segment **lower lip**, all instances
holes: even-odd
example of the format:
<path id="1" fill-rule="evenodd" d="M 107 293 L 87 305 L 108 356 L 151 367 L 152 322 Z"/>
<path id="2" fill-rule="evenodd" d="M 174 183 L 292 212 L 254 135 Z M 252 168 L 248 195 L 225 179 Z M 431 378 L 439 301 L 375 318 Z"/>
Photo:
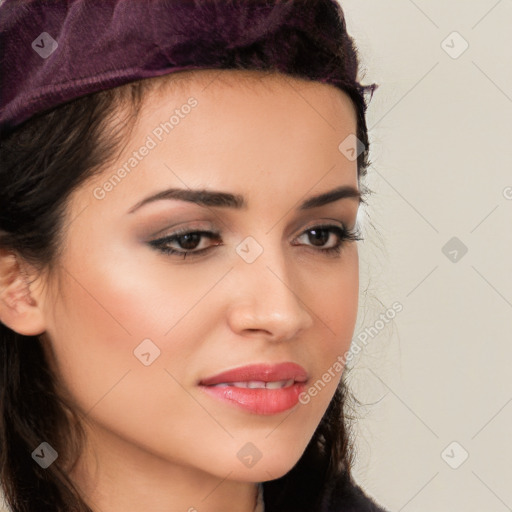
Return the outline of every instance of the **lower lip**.
<path id="1" fill-rule="evenodd" d="M 232 386 L 225 387 L 201 386 L 204 391 L 217 399 L 225 401 L 231 404 L 256 414 L 265 415 L 277 414 L 289 410 L 298 404 L 299 400 L 299 396 L 303 391 L 305 387 L 305 383 L 296 383 L 289 387 L 278 389 L 260 389 L 240 388 Z"/>

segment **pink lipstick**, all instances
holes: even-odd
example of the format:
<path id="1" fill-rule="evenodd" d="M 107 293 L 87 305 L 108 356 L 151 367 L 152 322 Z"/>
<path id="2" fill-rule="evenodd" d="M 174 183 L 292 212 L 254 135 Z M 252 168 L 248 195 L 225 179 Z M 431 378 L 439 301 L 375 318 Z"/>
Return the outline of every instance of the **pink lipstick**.
<path id="1" fill-rule="evenodd" d="M 297 405 L 300 393 L 304 390 L 308 375 L 304 368 L 294 363 L 288 362 L 277 364 L 258 364 L 235 368 L 201 380 L 199 384 L 204 391 L 215 398 L 229 403 L 256 414 L 269 415 L 286 411 Z"/>

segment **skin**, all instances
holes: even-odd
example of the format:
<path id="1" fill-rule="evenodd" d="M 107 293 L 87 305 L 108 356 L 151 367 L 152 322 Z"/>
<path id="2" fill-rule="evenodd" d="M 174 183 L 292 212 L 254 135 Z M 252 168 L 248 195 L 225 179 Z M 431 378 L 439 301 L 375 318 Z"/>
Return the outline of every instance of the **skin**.
<path id="1" fill-rule="evenodd" d="M 339 241 L 335 231 L 318 247 L 307 229 L 323 223 L 354 228 L 359 201 L 350 197 L 307 211 L 297 211 L 297 204 L 310 197 L 346 184 L 358 189 L 356 162 L 348 159 L 337 149 L 341 141 L 356 131 L 355 111 L 348 97 L 334 86 L 275 75 L 261 79 L 248 72 L 223 71 L 214 75 L 201 70 L 183 87 L 165 86 L 148 94 L 121 155 L 101 173 L 72 194 L 66 215 L 68 225 L 57 277 L 40 276 L 21 294 L 21 278 L 13 282 L 1 302 L 0 320 L 19 332 L 40 334 L 65 392 L 85 416 L 88 445 L 72 475 L 94 509 L 103 512 L 130 510 L 219 512 L 229 510 L 253 512 L 257 483 L 281 477 L 298 461 L 333 396 L 341 373 L 308 403 L 276 415 L 256 415 L 205 395 L 197 385 L 201 379 L 246 364 L 291 361 L 302 365 L 309 374 L 308 385 L 317 381 L 350 346 L 357 314 L 358 286 L 358 243 L 345 241 L 339 254 L 327 255 L 318 249 L 333 246 Z M 126 177 L 100 200 L 93 193 L 146 142 L 147 136 L 193 95 L 199 103 Z M 178 200 L 162 200 L 147 204 L 130 215 L 128 210 L 147 196 L 170 187 L 211 189 L 243 195 L 247 208 L 205 207 Z M 147 243 L 184 228 L 220 231 L 222 244 L 195 258 L 164 254 Z M 135 348 L 147 337 L 160 349 L 160 356 L 146 367 L 134 355 Z M 263 253 L 250 265 L 234 249 L 249 235 L 263 248 Z M 252 468 L 243 465 L 236 454 L 249 441 L 263 454 Z M 216 241 L 203 237 L 198 248 L 213 246 Z"/>

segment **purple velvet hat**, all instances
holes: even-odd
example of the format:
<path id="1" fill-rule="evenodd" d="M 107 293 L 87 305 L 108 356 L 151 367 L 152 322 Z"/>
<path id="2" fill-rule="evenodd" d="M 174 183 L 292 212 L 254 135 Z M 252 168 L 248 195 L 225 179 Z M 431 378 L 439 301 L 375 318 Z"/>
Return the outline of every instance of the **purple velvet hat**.
<path id="1" fill-rule="evenodd" d="M 137 80 L 182 70 L 213 68 L 275 69 L 285 73 L 334 84 L 349 93 L 359 107 L 360 118 L 365 109 L 364 92 L 373 91 L 374 85 L 362 86 L 356 81 L 358 63 L 351 50 L 352 40 L 345 32 L 345 23 L 342 10 L 336 0 L 22 0 L 4 0 L 0 4 L 0 42 L 2 49 L 0 76 L 0 131 L 7 133 L 35 115 L 82 96 Z M 298 33 L 306 34 L 311 43 L 307 48 L 294 46 Z"/>

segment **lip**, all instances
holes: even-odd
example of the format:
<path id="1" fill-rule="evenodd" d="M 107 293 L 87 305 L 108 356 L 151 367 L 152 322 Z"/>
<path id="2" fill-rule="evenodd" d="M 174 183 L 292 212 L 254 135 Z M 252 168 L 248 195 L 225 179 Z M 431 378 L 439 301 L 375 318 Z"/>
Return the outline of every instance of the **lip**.
<path id="1" fill-rule="evenodd" d="M 278 364 L 254 364 L 229 370 L 201 380 L 199 384 L 200 389 L 212 397 L 216 399 L 255 414 L 268 415 L 277 414 L 289 410 L 298 404 L 299 396 L 302 392 L 308 379 L 308 373 L 303 367 L 295 363 L 287 362 Z M 233 383 L 247 383 L 251 381 L 263 382 L 294 381 L 285 387 L 274 389 L 237 387 Z M 225 384 L 219 388 L 218 384 Z"/>
<path id="2" fill-rule="evenodd" d="M 256 364 L 244 366 L 229 370 L 201 380 L 200 385 L 206 386 L 210 386 L 223 383 L 239 382 L 258 381 L 269 382 L 273 381 L 292 380 L 302 383 L 307 381 L 308 377 L 307 371 L 301 366 L 295 363 L 289 362 L 275 364 Z"/>

